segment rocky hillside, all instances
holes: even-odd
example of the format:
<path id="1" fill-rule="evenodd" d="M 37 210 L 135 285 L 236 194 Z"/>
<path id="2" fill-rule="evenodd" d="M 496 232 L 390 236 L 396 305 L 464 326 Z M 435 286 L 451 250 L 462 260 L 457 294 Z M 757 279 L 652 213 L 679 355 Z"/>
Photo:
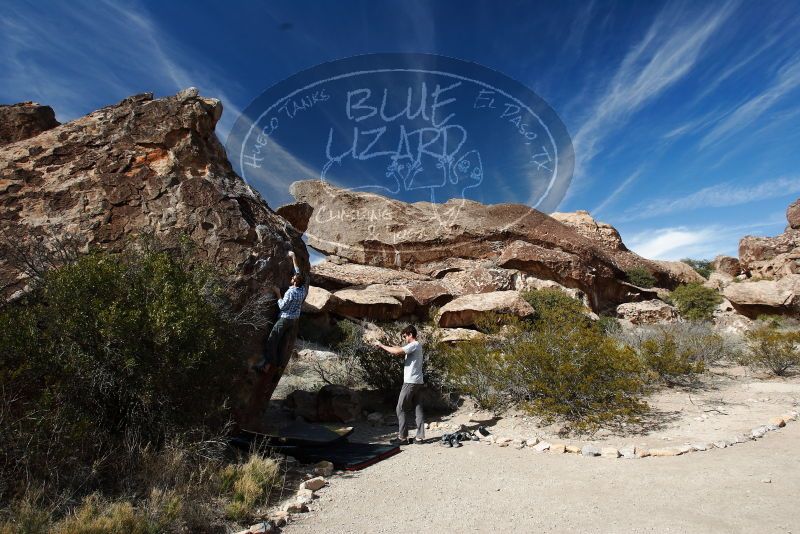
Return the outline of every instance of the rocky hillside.
<path id="1" fill-rule="evenodd" d="M 8 143 L 0 148 L 0 297 L 11 299 L 25 291 L 38 259 L 35 255 L 55 251 L 68 239 L 81 253 L 93 248 L 118 251 L 145 232 L 153 235 L 164 247 L 178 247 L 182 236 L 189 236 L 195 243 L 194 258 L 214 264 L 226 275 L 242 300 L 263 290 L 265 281 L 287 280 L 292 268 L 285 253 L 293 248 L 307 265 L 307 253 L 299 232 L 271 210 L 261 196 L 234 173 L 213 130 L 223 111 L 219 100 L 200 97 L 195 89 L 188 89 L 170 98 L 154 99 L 152 94 L 136 95 L 71 122 L 58 126 L 51 109 L 31 104 L 0 107 L 0 141 Z"/>
<path id="2" fill-rule="evenodd" d="M 166 248 L 178 247 L 183 235 L 195 241 L 194 258 L 217 265 L 243 301 L 289 275 L 291 267 L 284 254 L 294 248 L 307 263 L 303 232 L 311 246 L 329 257 L 312 270 L 312 289 L 305 309 L 309 313 L 384 320 L 426 315 L 431 307 L 441 307 L 440 322 L 452 326 L 469 326 L 472 308 L 490 307 L 525 313 L 518 291 L 555 286 L 584 301 L 591 310 L 631 318 L 645 316 L 655 320 L 674 320 L 675 312 L 657 298 L 680 283 L 703 282 L 723 292 L 727 300 L 721 308 L 753 317 L 761 312 L 796 313 L 800 304 L 800 201 L 789 206 L 787 231 L 774 238 L 745 237 L 740 244 L 740 258 L 717 258 L 711 279 L 706 281 L 685 263 L 647 260 L 628 250 L 614 227 L 597 221 L 584 211 L 547 215 L 520 204 L 485 205 L 456 199 L 440 205 L 421 202 L 411 204 L 364 192 L 345 190 L 314 180 L 295 182 L 291 188 L 297 202 L 272 211 L 262 197 L 234 173 L 213 130 L 222 112 L 221 104 L 190 89 L 170 98 L 154 99 L 151 94 L 137 95 L 60 126 L 50 108 L 31 103 L 0 107 L 0 295 L 6 301 L 24 294 L 42 254 L 53 253 L 66 242 L 82 253 L 94 248 L 118 251 L 141 234 L 153 234 Z M 639 288 L 628 282 L 626 272 L 641 267 L 653 274 L 658 289 Z"/>

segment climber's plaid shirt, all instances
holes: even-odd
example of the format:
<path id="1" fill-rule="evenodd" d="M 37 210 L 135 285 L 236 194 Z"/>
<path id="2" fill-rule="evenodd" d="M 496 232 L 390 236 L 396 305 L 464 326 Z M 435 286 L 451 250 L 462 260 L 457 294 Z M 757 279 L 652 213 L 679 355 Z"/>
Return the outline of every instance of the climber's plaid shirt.
<path id="1" fill-rule="evenodd" d="M 307 295 L 308 287 L 307 282 L 301 287 L 297 287 L 291 286 L 282 298 L 278 300 L 278 304 L 281 318 L 298 319 L 300 315 L 302 304 Z M 299 274 L 299 269 L 295 272 Z"/>

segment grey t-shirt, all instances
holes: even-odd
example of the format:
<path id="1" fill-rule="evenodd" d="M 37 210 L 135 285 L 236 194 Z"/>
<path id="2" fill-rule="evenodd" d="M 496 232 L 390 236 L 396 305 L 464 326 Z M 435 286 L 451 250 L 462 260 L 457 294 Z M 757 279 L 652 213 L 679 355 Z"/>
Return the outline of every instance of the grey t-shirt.
<path id="1" fill-rule="evenodd" d="M 403 349 L 406 354 L 404 364 L 404 383 L 415 384 L 423 384 L 423 352 L 421 344 L 415 340 L 404 346 Z"/>

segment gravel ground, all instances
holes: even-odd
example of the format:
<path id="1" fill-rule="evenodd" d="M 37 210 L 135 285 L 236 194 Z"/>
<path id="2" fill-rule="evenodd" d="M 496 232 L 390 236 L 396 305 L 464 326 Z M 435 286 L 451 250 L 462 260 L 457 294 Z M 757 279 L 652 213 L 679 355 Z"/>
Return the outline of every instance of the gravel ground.
<path id="1" fill-rule="evenodd" d="M 297 516 L 283 531 L 287 534 L 308 532 L 364 533 L 389 532 L 658 532 L 782 532 L 800 532 L 800 511 L 797 506 L 800 487 L 800 422 L 794 422 L 760 440 L 725 449 L 698 452 L 678 457 L 619 460 L 552 454 L 471 443 L 459 449 L 443 448 L 436 444 L 406 446 L 401 454 L 355 474 L 331 477 L 330 486 L 321 490 L 309 513 Z"/>

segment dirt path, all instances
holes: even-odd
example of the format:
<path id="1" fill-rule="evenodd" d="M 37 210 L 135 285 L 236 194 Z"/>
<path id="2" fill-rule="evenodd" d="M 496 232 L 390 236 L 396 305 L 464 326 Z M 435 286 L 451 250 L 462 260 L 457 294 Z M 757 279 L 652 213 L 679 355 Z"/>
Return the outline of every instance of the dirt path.
<path id="1" fill-rule="evenodd" d="M 800 422 L 796 422 L 755 442 L 677 457 L 616 460 L 544 453 L 470 443 L 459 449 L 443 448 L 436 444 L 405 447 L 402 453 L 354 475 L 334 476 L 311 507 L 311 513 L 299 516 L 283 530 L 287 534 L 309 532 L 361 533 L 430 532 L 720 532 L 800 532 Z"/>

